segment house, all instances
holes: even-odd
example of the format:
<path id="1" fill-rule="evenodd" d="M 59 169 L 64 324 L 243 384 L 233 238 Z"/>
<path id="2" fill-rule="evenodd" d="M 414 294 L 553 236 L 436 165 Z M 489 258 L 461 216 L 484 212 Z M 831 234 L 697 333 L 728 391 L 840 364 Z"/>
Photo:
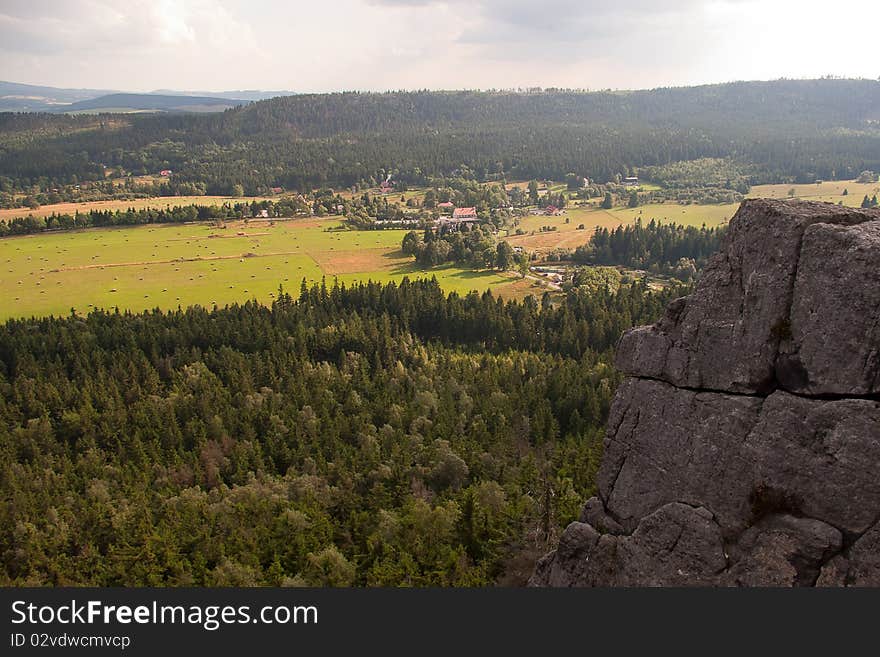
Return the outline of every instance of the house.
<path id="1" fill-rule="evenodd" d="M 281 187 L 271 187 L 270 190 L 273 194 L 279 194 L 283 192 L 283 188 Z"/>
<path id="2" fill-rule="evenodd" d="M 437 204 L 437 207 L 442 210 L 450 210 L 454 208 L 454 204 L 452 202 L 446 201 L 448 202 L 442 202 Z"/>
<path id="3" fill-rule="evenodd" d="M 466 208 L 458 208 L 454 209 L 451 217 L 441 217 L 439 220 L 439 226 L 448 226 L 453 229 L 465 223 L 473 223 L 479 221 L 475 207 L 468 207 Z"/>
<path id="4" fill-rule="evenodd" d="M 390 180 L 386 180 L 381 183 L 380 188 L 380 193 L 387 194 L 393 192 L 393 182 L 389 181 Z"/>
<path id="5" fill-rule="evenodd" d="M 168 169 L 164 169 L 159 172 L 160 176 L 167 177 L 171 176 L 172 174 L 172 170 Z"/>
<path id="6" fill-rule="evenodd" d="M 631 176 L 625 178 L 623 182 L 624 186 L 639 186 L 639 180 L 637 176 Z"/>
<path id="7" fill-rule="evenodd" d="M 452 220 L 461 222 L 466 221 L 477 221 L 476 207 L 465 207 L 463 208 L 454 208 L 452 216 Z"/>
<path id="8" fill-rule="evenodd" d="M 563 213 L 562 211 L 554 205 L 548 205 L 545 209 L 544 213 L 548 216 L 557 216 Z"/>

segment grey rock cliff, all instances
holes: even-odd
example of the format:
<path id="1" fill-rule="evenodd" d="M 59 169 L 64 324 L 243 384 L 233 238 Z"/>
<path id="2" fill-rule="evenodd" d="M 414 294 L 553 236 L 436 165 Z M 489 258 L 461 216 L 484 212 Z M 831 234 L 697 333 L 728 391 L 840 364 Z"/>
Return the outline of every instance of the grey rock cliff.
<path id="1" fill-rule="evenodd" d="M 598 474 L 598 496 L 588 501 L 579 520 L 565 530 L 558 548 L 540 560 L 529 584 L 539 586 L 721 585 L 726 586 L 880 585 L 880 374 L 880 212 L 798 201 L 749 200 L 744 202 L 731 222 L 722 250 L 712 258 L 692 295 L 673 302 L 657 325 L 630 330 L 619 341 L 616 364 L 627 376 L 616 395 L 609 417 L 603 461 Z"/>

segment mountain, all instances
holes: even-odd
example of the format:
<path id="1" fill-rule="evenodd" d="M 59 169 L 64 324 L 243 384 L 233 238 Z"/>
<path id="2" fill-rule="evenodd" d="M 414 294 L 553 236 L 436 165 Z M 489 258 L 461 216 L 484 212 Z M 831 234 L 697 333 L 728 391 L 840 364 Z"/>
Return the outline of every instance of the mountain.
<path id="1" fill-rule="evenodd" d="M 756 199 L 745 201 L 730 223 L 724 247 L 708 264 L 693 293 L 671 303 L 657 325 L 628 330 L 617 345 L 616 367 L 626 376 L 611 406 L 596 495 L 585 504 L 579 521 L 569 524 L 557 549 L 539 562 L 530 584 L 548 586 L 880 586 L 880 483 L 875 475 L 880 461 L 880 334 L 877 330 L 880 299 L 880 211 L 843 208 L 831 204 Z"/>
<path id="2" fill-rule="evenodd" d="M 0 112 L 42 112 L 106 110 L 135 111 L 213 112 L 235 106 L 279 96 L 294 95 L 293 91 L 273 91 L 251 90 L 211 92 L 207 91 L 186 91 L 166 89 L 152 91 L 146 94 L 132 94 L 114 90 L 61 88 L 0 81 Z M 110 98 L 106 100 L 98 100 L 103 96 L 128 96 L 128 98 Z M 147 97 L 158 97 L 166 99 L 161 101 L 151 100 Z M 94 104 L 76 105 L 86 101 L 94 101 Z M 217 100 L 233 101 L 223 104 Z M 185 96 L 188 100 L 179 100 Z"/>
<path id="3" fill-rule="evenodd" d="M 298 190 L 371 184 L 392 174 L 397 182 L 413 186 L 441 176 L 471 177 L 479 181 L 546 179 L 562 180 L 571 172 L 603 183 L 648 167 L 703 158 L 725 158 L 754 184 L 856 178 L 863 170 L 880 171 L 880 81 L 824 79 L 741 83 L 623 92 L 585 92 L 550 90 L 540 92 L 422 91 L 415 92 L 302 94 L 251 103 L 232 110 L 204 115 L 182 112 L 195 107 L 181 97 L 149 95 L 130 100 L 120 97 L 78 104 L 79 111 L 131 106 L 165 110 L 148 115 L 118 114 L 110 121 L 87 115 L 0 115 L 0 174 L 24 189 L 42 176 L 62 185 L 75 180 L 103 180 L 105 167 L 115 167 L 137 175 L 167 169 L 175 171 L 175 182 L 203 185 L 210 194 L 228 194 L 240 184 L 248 195 L 272 186 Z M 211 98 L 210 103 L 234 103 Z"/>
<path id="4" fill-rule="evenodd" d="M 71 89 L 42 86 L 0 81 L 0 111 L 30 112 L 53 111 L 59 107 L 109 94 L 114 92 L 110 90 L 82 89 Z"/>
<path id="5" fill-rule="evenodd" d="M 196 112 L 201 113 L 218 112 L 238 106 L 247 104 L 251 101 L 215 97 L 172 95 L 144 94 L 114 93 L 73 103 L 53 110 L 69 113 L 81 113 L 114 112 L 123 113 L 144 111 L 153 112 Z"/>
<path id="6" fill-rule="evenodd" d="M 286 90 L 269 91 L 255 90 L 237 90 L 216 92 L 188 90 L 184 91 L 165 89 L 148 92 L 155 95 L 180 96 L 198 96 L 239 100 L 255 101 L 264 100 L 276 97 L 297 95 L 297 92 Z"/>

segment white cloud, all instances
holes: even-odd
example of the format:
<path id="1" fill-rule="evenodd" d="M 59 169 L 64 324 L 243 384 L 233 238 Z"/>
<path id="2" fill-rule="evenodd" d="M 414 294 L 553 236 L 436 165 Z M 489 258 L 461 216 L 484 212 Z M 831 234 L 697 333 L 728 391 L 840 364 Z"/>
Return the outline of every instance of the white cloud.
<path id="1" fill-rule="evenodd" d="M 621 2 L 581 0 L 335 0 L 331 2 L 252 0 L 72 0 L 62 3 L 45 0 L 4 0 L 0 5 L 0 79 L 57 85 L 146 90 L 158 87 L 196 89 L 260 88 L 304 90 L 547 86 L 627 88 L 783 76 L 812 76 L 830 73 L 876 77 L 880 71 L 871 52 L 876 39 L 880 3 L 863 0 L 839 0 L 832 11 L 792 0 L 636 0 Z"/>

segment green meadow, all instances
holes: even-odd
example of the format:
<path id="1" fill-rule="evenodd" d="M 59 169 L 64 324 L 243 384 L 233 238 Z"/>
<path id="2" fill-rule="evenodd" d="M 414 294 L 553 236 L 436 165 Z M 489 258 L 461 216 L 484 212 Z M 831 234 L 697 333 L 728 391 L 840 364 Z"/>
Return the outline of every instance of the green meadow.
<path id="1" fill-rule="evenodd" d="M 511 279 L 492 271 L 476 272 L 449 266 L 422 271 L 398 251 L 404 230 L 370 231 L 332 230 L 340 225 L 338 220 L 294 220 L 290 221 L 235 223 L 222 230 L 205 224 L 161 225 L 98 229 L 7 238 L 0 241 L 0 319 L 54 314 L 85 313 L 94 308 L 140 310 L 156 308 L 169 309 L 196 304 L 212 306 L 255 299 L 269 304 L 281 286 L 297 295 L 302 280 L 317 282 L 324 276 L 331 284 L 334 277 L 347 284 L 364 280 L 386 281 L 435 276 L 446 290 L 459 292 L 514 289 Z"/>
<path id="2" fill-rule="evenodd" d="M 253 299 L 270 304 L 281 285 L 296 295 L 303 277 L 310 282 L 337 279 L 345 284 L 369 280 L 383 282 L 435 276 L 446 291 L 465 292 L 490 290 L 509 299 L 543 291 L 494 271 L 473 271 L 452 266 L 421 270 L 398 249 L 406 230 L 358 231 L 340 229 L 339 219 L 300 219 L 296 220 L 235 222 L 222 229 L 208 224 L 158 225 L 63 232 L 0 239 L 0 320 L 15 317 L 85 313 L 94 308 L 140 310 L 156 308 L 171 309 L 195 304 L 220 306 Z M 684 205 L 665 203 L 628 208 L 571 207 L 559 217 L 527 216 L 520 221 L 521 234 L 502 234 L 511 244 L 539 253 L 586 244 L 597 227 L 613 228 L 642 219 L 698 226 L 717 226 L 728 222 L 738 205 Z M 815 185 L 767 185 L 753 188 L 750 196 L 784 198 L 789 196 L 855 205 L 865 196 L 879 192 L 878 183 L 860 184 L 850 181 L 830 181 Z M 544 226 L 556 227 L 555 231 L 541 232 Z"/>
<path id="3" fill-rule="evenodd" d="M 652 219 L 663 222 L 699 227 L 705 225 L 711 227 L 722 225 L 731 219 L 739 204 L 709 205 L 682 205 L 674 203 L 648 204 L 634 208 L 622 208 L 602 209 L 596 204 L 567 207 L 565 213 L 558 216 L 530 215 L 522 218 L 517 227 L 522 232 L 518 235 L 514 229 L 505 234 L 505 239 L 514 246 L 518 246 L 528 251 L 543 254 L 559 249 L 574 249 L 589 242 L 597 228 L 606 228 L 610 230 L 632 223 L 639 219 L 646 223 Z M 541 229 L 547 227 L 554 229 L 549 231 Z"/>

